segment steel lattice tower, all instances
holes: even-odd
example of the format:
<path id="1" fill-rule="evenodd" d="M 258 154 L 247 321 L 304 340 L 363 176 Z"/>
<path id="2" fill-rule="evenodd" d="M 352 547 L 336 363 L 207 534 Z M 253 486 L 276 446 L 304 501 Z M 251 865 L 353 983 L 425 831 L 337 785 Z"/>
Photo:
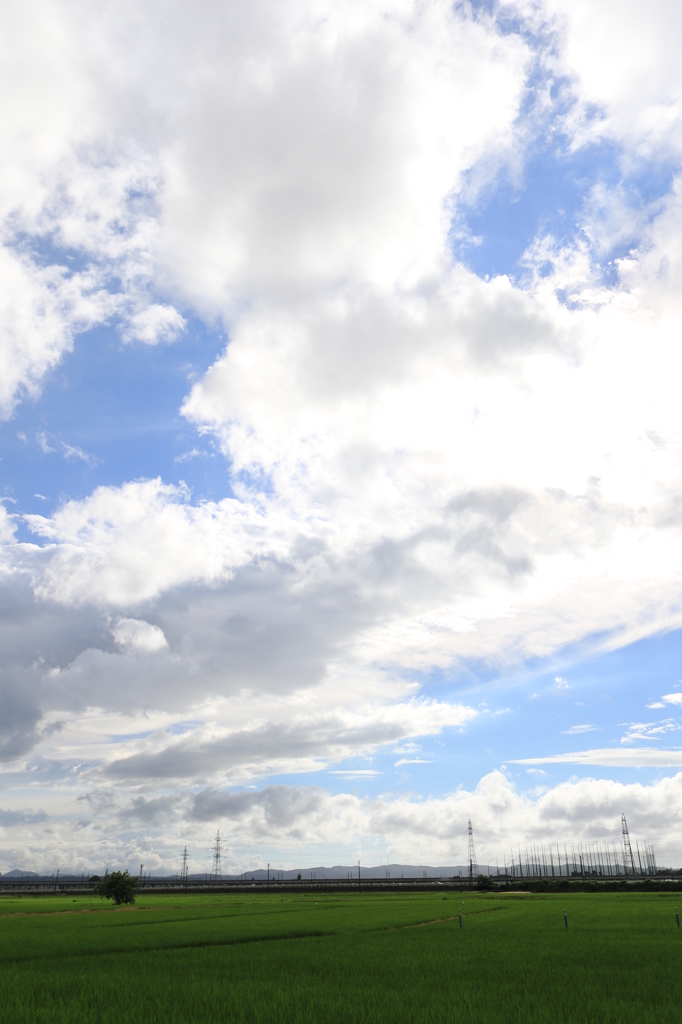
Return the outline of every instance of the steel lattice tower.
<path id="1" fill-rule="evenodd" d="M 222 874 L 221 869 L 221 841 L 219 831 L 217 831 L 213 849 L 213 865 L 211 875 L 214 880 L 219 880 Z"/>
<path id="2" fill-rule="evenodd" d="M 472 888 L 478 876 L 478 868 L 475 851 L 472 824 L 470 818 L 468 821 L 468 859 L 469 883 Z"/>
<path id="3" fill-rule="evenodd" d="M 187 885 L 188 875 L 188 859 L 187 848 L 185 845 L 182 860 L 182 864 L 181 877 L 182 881 L 185 886 Z"/>
<path id="4" fill-rule="evenodd" d="M 632 871 L 632 875 L 635 876 L 636 872 L 634 858 L 630 840 L 628 827 L 625 814 L 623 812 L 621 817 L 622 823 L 622 831 L 624 854 L 624 870 L 627 875 L 630 866 Z"/>

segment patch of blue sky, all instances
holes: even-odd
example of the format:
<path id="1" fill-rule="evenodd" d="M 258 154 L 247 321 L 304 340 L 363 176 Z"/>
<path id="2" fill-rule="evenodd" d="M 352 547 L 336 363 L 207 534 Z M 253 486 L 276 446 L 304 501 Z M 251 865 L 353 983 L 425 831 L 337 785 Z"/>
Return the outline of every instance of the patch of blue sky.
<path id="1" fill-rule="evenodd" d="M 640 227 L 657 212 L 656 202 L 670 192 L 673 176 L 680 170 L 667 153 L 652 153 L 647 156 L 627 151 L 605 134 L 596 133 L 596 141 L 579 145 L 566 128 L 573 122 L 597 128 L 605 113 L 596 106 L 579 107 L 572 81 L 553 72 L 556 62 L 548 59 L 562 45 L 552 25 L 523 20 L 513 8 L 501 6 L 492 0 L 470 0 L 472 12 L 494 18 L 499 32 L 520 36 L 535 55 L 529 66 L 516 125 L 523 148 L 485 186 L 485 168 L 475 165 L 465 177 L 459 199 L 464 202 L 452 226 L 452 246 L 455 256 L 482 277 L 501 275 L 517 278 L 528 275 L 523 256 L 535 240 L 550 236 L 560 245 L 569 245 L 581 238 L 592 192 L 599 186 L 607 193 L 620 190 L 620 198 L 640 216 L 632 219 Z M 638 238 L 620 236 L 611 251 L 600 253 L 595 268 L 609 285 L 617 282 L 616 261 L 637 245 Z M 466 196 L 474 197 L 467 209 Z"/>
<path id="2" fill-rule="evenodd" d="M 422 680 L 421 695 L 473 707 L 478 714 L 459 727 L 377 748 L 370 756 L 357 756 L 310 773 L 272 776 L 258 781 L 258 788 L 275 784 L 316 784 L 333 793 L 352 792 L 372 798 L 381 794 L 411 792 L 420 797 L 441 797 L 460 787 L 471 791 L 493 768 L 503 768 L 521 792 L 577 778 L 610 778 L 624 783 L 647 782 L 670 775 L 674 768 L 565 763 L 515 764 L 520 759 L 547 757 L 590 750 L 682 749 L 682 706 L 660 701 L 661 697 L 682 691 L 682 629 L 644 639 L 612 651 L 587 655 L 583 646 L 576 646 L 543 663 L 539 658 L 503 677 L 481 663 L 460 670 L 457 686 L 449 688 L 441 672 Z"/>
<path id="3" fill-rule="evenodd" d="M 156 731 L 153 729 L 131 733 L 121 733 L 111 734 L 107 736 L 105 742 L 116 744 L 147 738 Z"/>
<path id="4" fill-rule="evenodd" d="M 527 690 L 539 693 L 553 688 L 557 677 L 570 677 L 573 684 L 593 690 L 608 684 L 614 693 L 635 693 L 645 705 L 682 686 L 682 630 L 673 630 L 605 651 L 608 642 L 617 642 L 617 634 L 594 635 L 560 650 L 547 659 L 534 657 L 523 664 L 511 666 L 507 672 L 484 660 L 473 660 L 456 665 L 450 674 L 440 670 L 414 678 L 420 683 L 422 695 L 466 702 L 476 699 L 490 700 L 494 694 L 501 694 L 505 704 Z"/>
<path id="5" fill-rule="evenodd" d="M 166 728 L 166 732 L 172 735 L 183 735 L 203 726 L 206 723 L 202 720 L 185 720 L 187 721 L 177 722 L 172 724 Z"/>
<path id="6" fill-rule="evenodd" d="M 12 233 L 11 242 L 11 248 L 40 268 L 61 267 L 68 275 L 88 270 L 92 265 L 92 257 L 88 253 L 72 247 L 56 245 L 53 236 L 49 234 L 38 235 L 20 230 Z"/>
<path id="7" fill-rule="evenodd" d="M 620 233 L 612 246 L 595 255 L 595 268 L 607 284 L 615 284 L 617 276 L 616 260 L 628 254 L 639 242 L 638 234 L 660 210 L 660 201 L 671 191 L 674 175 L 679 169 L 668 159 L 626 162 L 621 147 L 607 139 L 573 150 L 566 137 L 550 133 L 529 147 L 521 175 L 502 174 L 479 196 L 475 204 L 461 212 L 459 221 L 453 226 L 452 243 L 455 256 L 481 277 L 503 275 L 518 279 L 528 275 L 524 255 L 537 239 L 551 237 L 555 245 L 568 246 L 586 238 L 584 231 L 587 218 L 600 215 L 594 197 L 598 188 L 606 198 L 618 194 L 618 200 L 632 210 L 633 231 L 629 234 Z M 539 272 L 549 273 L 552 265 L 548 262 Z"/>
<path id="8" fill-rule="evenodd" d="M 509 177 L 498 179 L 493 189 L 482 196 L 477 205 L 465 214 L 465 231 L 453 240 L 455 255 L 480 276 L 506 275 L 513 279 L 527 272 L 521 260 L 535 238 L 551 235 L 559 244 L 573 241 L 580 231 L 580 219 L 587 196 L 596 183 L 602 183 L 613 189 L 621 180 L 620 153 L 614 145 L 604 142 L 572 152 L 553 139 L 528 154 L 520 182 Z"/>
<path id="9" fill-rule="evenodd" d="M 499 32 L 510 35 L 519 35 L 532 42 L 538 43 L 545 34 L 537 22 L 524 20 L 513 6 L 500 4 L 499 0 L 465 0 L 465 4 L 460 2 L 458 6 L 467 7 L 475 18 L 494 19 L 496 25 Z"/>
<path id="10" fill-rule="evenodd" d="M 524 678 L 523 670 L 481 688 L 458 688 L 456 698 L 478 707 L 479 716 L 466 727 L 457 743 L 464 752 L 475 757 L 478 743 L 491 751 L 489 762 L 505 763 L 515 779 L 542 777 L 554 783 L 571 777 L 611 777 L 625 781 L 641 780 L 643 771 L 649 779 L 670 774 L 670 769 L 547 763 L 529 774 L 528 767 L 510 763 L 515 760 L 597 749 L 671 749 L 682 747 L 682 717 L 679 706 L 660 699 L 682 688 L 682 630 L 647 638 L 611 651 L 578 657 L 579 648 L 565 651 L 543 666 L 536 660 Z M 664 706 L 651 708 L 655 702 Z"/>
<path id="11" fill-rule="evenodd" d="M 118 486 L 133 479 L 161 477 L 164 483 L 186 483 L 191 490 L 191 501 L 218 500 L 232 495 L 229 465 L 208 436 L 202 436 L 178 411 L 194 380 L 205 372 L 225 346 L 225 337 L 191 318 L 183 335 L 172 345 L 123 344 L 115 327 L 100 327 L 76 337 L 73 352 L 65 354 L 57 368 L 48 375 L 37 398 L 24 397 L 12 418 L 0 426 L 0 459 L 4 495 L 9 509 L 24 513 L 49 514 L 65 500 L 86 498 L 97 486 Z"/>

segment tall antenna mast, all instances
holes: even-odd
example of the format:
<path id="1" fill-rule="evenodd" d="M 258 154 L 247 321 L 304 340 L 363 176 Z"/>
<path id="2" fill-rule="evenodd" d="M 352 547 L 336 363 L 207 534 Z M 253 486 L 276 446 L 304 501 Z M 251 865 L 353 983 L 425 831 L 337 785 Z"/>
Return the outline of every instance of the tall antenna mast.
<path id="1" fill-rule="evenodd" d="M 468 860 L 469 882 L 470 888 L 473 888 L 475 881 L 478 876 L 478 868 L 475 851 L 471 818 L 468 821 Z"/>
<path id="2" fill-rule="evenodd" d="M 213 864 L 211 876 L 216 881 L 221 879 L 222 872 L 221 871 L 221 841 L 218 829 L 213 849 Z"/>
<path id="3" fill-rule="evenodd" d="M 181 875 L 182 883 L 187 887 L 188 873 L 188 859 L 187 848 L 185 845 L 182 860 L 182 864 Z"/>
<path id="4" fill-rule="evenodd" d="M 631 866 L 632 874 L 634 877 L 636 873 L 634 858 L 630 840 L 628 827 L 625 814 L 623 812 L 621 816 L 622 826 L 622 832 L 624 852 L 624 870 L 627 875 Z"/>

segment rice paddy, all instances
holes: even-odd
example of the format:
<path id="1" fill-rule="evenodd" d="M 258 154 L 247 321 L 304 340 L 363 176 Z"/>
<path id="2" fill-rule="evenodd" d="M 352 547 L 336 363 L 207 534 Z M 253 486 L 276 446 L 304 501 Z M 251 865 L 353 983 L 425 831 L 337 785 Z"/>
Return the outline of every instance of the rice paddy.
<path id="1" fill-rule="evenodd" d="M 491 1022 L 678 1022 L 682 989 L 682 933 L 675 921 L 674 894 L 460 895 L 300 894 L 139 897 L 135 908 L 115 909 L 97 898 L 3 898 L 0 904 L 0 1019 L 7 1022 L 102 1024 L 217 1022 Z"/>

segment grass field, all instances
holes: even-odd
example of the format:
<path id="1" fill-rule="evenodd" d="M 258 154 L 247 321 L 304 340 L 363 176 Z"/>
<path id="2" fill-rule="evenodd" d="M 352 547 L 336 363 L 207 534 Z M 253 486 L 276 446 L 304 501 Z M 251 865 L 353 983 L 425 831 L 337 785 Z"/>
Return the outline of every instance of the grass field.
<path id="1" fill-rule="evenodd" d="M 0 902 L 0 1020 L 4 1023 L 77 1022 L 81 1024 L 124 1024 L 182 1022 L 393 1022 L 490 1021 L 658 1024 L 682 1020 L 682 932 L 675 924 L 675 897 L 667 894 L 475 895 L 314 895 L 139 897 L 136 907 L 116 910 L 96 898 L 3 898 Z M 569 929 L 564 928 L 563 907 L 568 911 Z M 460 929 L 457 914 L 462 906 L 464 928 Z"/>

